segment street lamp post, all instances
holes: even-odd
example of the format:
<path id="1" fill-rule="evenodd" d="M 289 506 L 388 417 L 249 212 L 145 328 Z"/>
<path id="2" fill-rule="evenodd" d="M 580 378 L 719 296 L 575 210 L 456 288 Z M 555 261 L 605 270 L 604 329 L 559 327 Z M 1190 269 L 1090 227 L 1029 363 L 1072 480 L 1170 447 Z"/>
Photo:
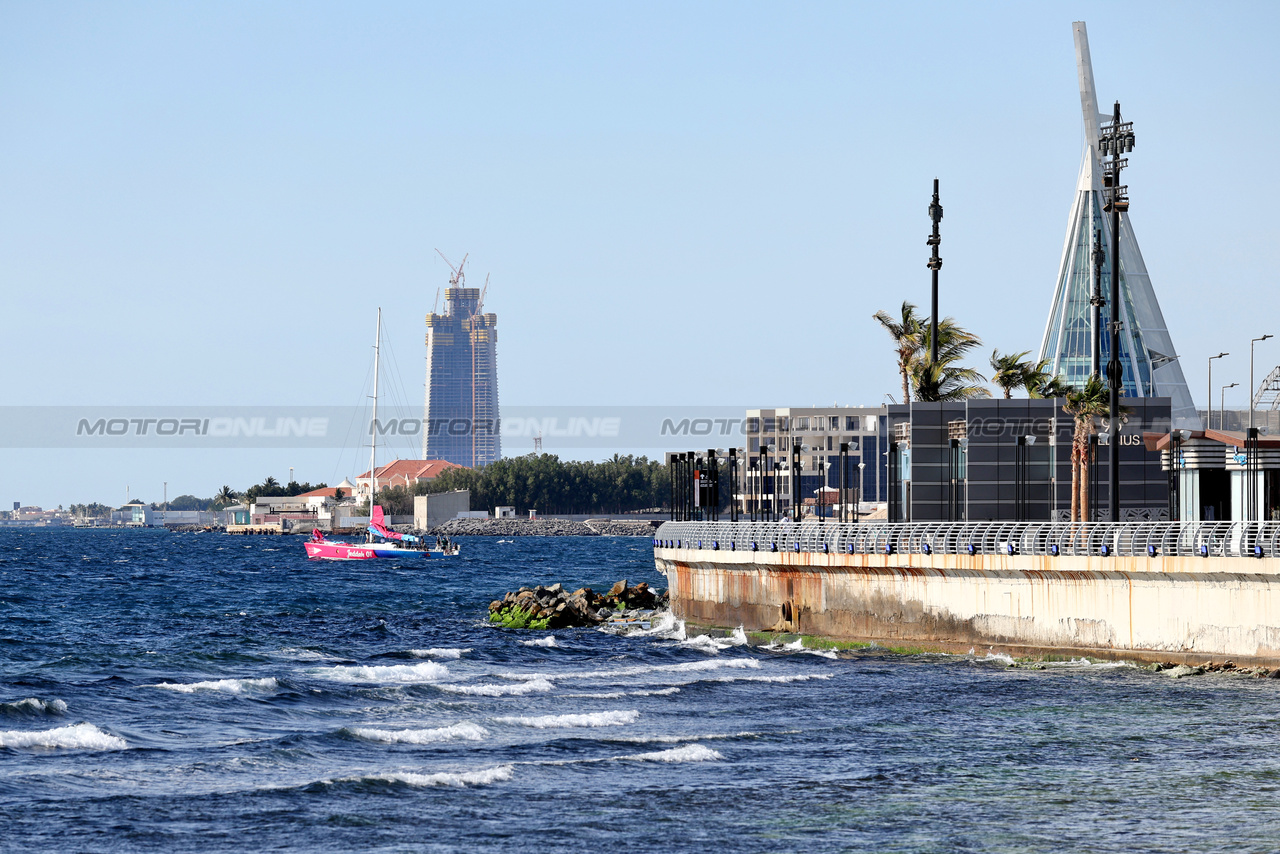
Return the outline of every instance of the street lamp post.
<path id="1" fill-rule="evenodd" d="M 1212 400 L 1211 396 L 1212 390 L 1212 361 L 1230 355 L 1229 353 L 1222 352 L 1215 356 L 1210 356 L 1208 360 L 1208 396 L 1207 405 L 1208 409 L 1206 419 L 1206 429 L 1213 429 L 1212 416 Z"/>
<path id="2" fill-rule="evenodd" d="M 866 463 L 860 461 L 858 465 L 859 471 L 859 482 L 857 498 L 854 510 L 854 521 L 859 521 L 860 507 L 864 495 L 865 483 L 865 473 Z"/>
<path id="3" fill-rule="evenodd" d="M 1254 396 L 1255 392 L 1254 377 L 1254 344 L 1267 340 L 1274 336 L 1270 334 L 1265 334 L 1258 338 L 1251 339 L 1250 346 L 1250 369 L 1248 393 L 1249 395 L 1249 412 L 1248 426 L 1251 432 L 1254 425 Z"/>
<path id="4" fill-rule="evenodd" d="M 1225 422 L 1224 418 L 1225 410 L 1225 390 L 1236 387 L 1240 384 L 1237 382 L 1232 383 L 1220 387 L 1219 425 L 1220 429 L 1225 429 Z"/>
<path id="5" fill-rule="evenodd" d="M 1120 517 L 1119 498 L 1119 400 L 1122 383 L 1122 369 L 1119 357 L 1120 343 L 1120 213 L 1128 211 L 1127 187 L 1120 183 L 1121 170 L 1127 166 L 1127 159 L 1120 155 L 1132 151 L 1135 139 L 1131 122 L 1122 122 L 1119 101 L 1114 104 L 1112 121 L 1101 129 L 1100 150 L 1104 157 L 1110 155 L 1111 159 L 1103 179 L 1106 198 L 1103 210 L 1111 215 L 1110 338 L 1110 349 L 1108 366 L 1109 394 L 1109 463 L 1110 521 L 1118 522 Z"/>
<path id="6" fill-rule="evenodd" d="M 1101 308 L 1105 303 L 1101 289 L 1101 279 L 1102 271 L 1105 261 L 1105 253 L 1100 229 L 1095 229 L 1095 239 L 1092 251 L 1092 258 L 1094 266 L 1093 293 L 1090 300 L 1091 310 L 1091 375 L 1099 378 L 1101 367 Z"/>
<path id="7" fill-rule="evenodd" d="M 843 523 L 847 521 L 847 471 L 849 459 L 849 443 L 841 442 L 839 448 L 839 463 L 840 467 L 839 484 L 839 491 L 840 510 L 839 521 Z"/>

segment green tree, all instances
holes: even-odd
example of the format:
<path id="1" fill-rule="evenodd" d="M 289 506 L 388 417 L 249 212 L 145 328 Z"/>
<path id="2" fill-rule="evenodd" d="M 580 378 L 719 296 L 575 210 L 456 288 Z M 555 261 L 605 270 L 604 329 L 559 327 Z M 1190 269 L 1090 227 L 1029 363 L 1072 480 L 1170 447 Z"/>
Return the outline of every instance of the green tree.
<path id="1" fill-rule="evenodd" d="M 922 346 L 924 334 L 922 327 L 923 320 L 917 315 L 917 307 L 908 301 L 903 301 L 900 316 L 896 318 L 884 311 L 875 312 L 874 318 L 887 330 L 893 340 L 902 386 L 902 402 L 906 403 L 911 399 L 910 388 L 910 379 L 913 363 Z"/>
<path id="2" fill-rule="evenodd" d="M 1072 448 L 1072 481 L 1071 522 L 1088 521 L 1090 517 L 1089 496 L 1090 437 L 1097 433 L 1096 418 L 1109 414 L 1109 390 L 1099 377 L 1090 375 L 1083 387 L 1068 391 L 1063 410 L 1073 416 L 1074 424 Z"/>
<path id="3" fill-rule="evenodd" d="M 1024 351 L 1020 353 L 1008 353 L 1001 355 L 997 349 L 992 352 L 990 363 L 993 372 L 991 382 L 1002 390 L 1005 399 L 1011 399 L 1013 389 L 1020 388 L 1025 388 L 1031 373 L 1031 365 L 1026 361 L 1030 351 Z"/>
<path id="4" fill-rule="evenodd" d="M 958 364 L 968 353 L 982 343 L 979 337 L 958 326 L 949 316 L 938 323 L 938 358 L 936 363 L 931 362 L 929 356 L 931 337 L 931 330 L 925 325 L 921 339 L 921 347 L 910 364 L 909 371 L 917 401 L 956 401 L 990 396 L 990 392 L 979 384 L 986 380 L 978 371 Z"/>

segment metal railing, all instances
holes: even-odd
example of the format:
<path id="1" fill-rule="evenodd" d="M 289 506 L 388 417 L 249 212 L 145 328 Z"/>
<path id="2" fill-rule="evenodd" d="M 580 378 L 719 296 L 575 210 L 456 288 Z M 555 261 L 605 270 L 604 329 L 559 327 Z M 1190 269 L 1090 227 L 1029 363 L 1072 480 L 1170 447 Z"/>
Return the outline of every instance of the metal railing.
<path id="1" fill-rule="evenodd" d="M 1131 557 L 1185 556 L 1202 557 L 1280 557 L 1280 522 L 1162 522 L 1080 523 L 1014 522 L 847 523 L 806 521 L 798 524 L 787 522 L 665 522 L 657 531 L 653 541 L 655 549 L 677 548 L 721 551 L 797 552 L 851 554 L 894 554 L 1011 555 Z"/>

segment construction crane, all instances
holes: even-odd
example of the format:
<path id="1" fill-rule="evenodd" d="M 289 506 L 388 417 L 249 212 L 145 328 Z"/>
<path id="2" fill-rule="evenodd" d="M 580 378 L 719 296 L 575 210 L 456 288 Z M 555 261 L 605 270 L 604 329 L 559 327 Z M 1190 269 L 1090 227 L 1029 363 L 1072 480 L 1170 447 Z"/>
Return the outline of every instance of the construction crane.
<path id="1" fill-rule="evenodd" d="M 489 275 L 486 274 L 485 284 L 480 295 L 476 310 L 477 315 L 478 314 L 482 313 L 485 298 L 489 284 Z"/>
<path id="2" fill-rule="evenodd" d="M 432 314 L 436 315 L 439 301 L 440 292 L 440 288 L 437 288 L 435 299 L 433 302 Z"/>
<path id="3" fill-rule="evenodd" d="M 463 270 L 470 253 L 465 254 L 460 264 L 455 267 L 443 253 L 437 248 L 436 251 L 450 268 L 452 272 L 449 282 L 452 287 L 465 287 L 465 274 Z"/>

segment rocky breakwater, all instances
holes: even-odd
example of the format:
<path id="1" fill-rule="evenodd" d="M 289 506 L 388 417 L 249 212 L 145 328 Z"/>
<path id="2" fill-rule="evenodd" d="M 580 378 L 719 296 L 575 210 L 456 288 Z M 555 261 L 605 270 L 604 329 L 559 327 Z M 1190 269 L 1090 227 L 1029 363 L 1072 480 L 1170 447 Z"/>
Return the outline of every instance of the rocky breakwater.
<path id="1" fill-rule="evenodd" d="M 612 520 L 602 519 L 583 522 L 559 519 L 453 519 L 431 530 L 430 535 L 459 536 L 640 536 L 651 536 L 654 528 L 650 522 L 641 520 Z"/>
<path id="2" fill-rule="evenodd" d="M 503 599 L 492 601 L 489 607 L 489 622 L 508 628 L 549 629 L 594 626 L 620 618 L 634 619 L 635 615 L 665 607 L 668 603 L 667 592 L 654 592 L 645 582 L 630 587 L 625 579 L 614 584 L 607 593 L 599 594 L 586 587 L 568 592 L 558 583 L 550 586 L 524 587 L 506 594 Z"/>

